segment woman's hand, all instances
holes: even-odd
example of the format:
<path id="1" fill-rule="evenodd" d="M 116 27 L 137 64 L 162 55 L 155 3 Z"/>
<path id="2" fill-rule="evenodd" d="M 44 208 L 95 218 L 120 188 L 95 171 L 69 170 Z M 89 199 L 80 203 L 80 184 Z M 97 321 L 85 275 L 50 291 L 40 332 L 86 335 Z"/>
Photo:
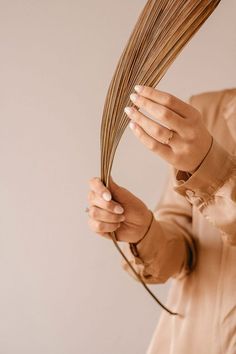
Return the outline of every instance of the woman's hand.
<path id="1" fill-rule="evenodd" d="M 188 172 L 194 172 L 201 163 L 211 147 L 212 139 L 211 135 L 205 126 L 200 112 L 192 106 L 169 94 L 150 87 L 137 85 L 134 90 L 139 94 L 132 94 L 130 97 L 135 106 L 144 110 L 157 120 L 150 119 L 134 107 L 126 107 L 125 112 L 131 120 L 130 126 L 134 133 L 143 144 L 149 149 L 164 159 L 169 163 L 173 165 L 176 169 Z"/>
<path id="2" fill-rule="evenodd" d="M 152 219 L 152 213 L 143 202 L 126 189 L 116 184 L 111 177 L 110 191 L 105 187 L 100 178 L 94 177 L 89 181 L 90 189 L 88 194 L 89 210 L 89 218 L 88 223 L 91 230 L 98 234 L 111 239 L 107 233 L 114 231 L 116 232 L 117 240 L 121 241 L 134 243 L 141 239 L 146 232 Z"/>

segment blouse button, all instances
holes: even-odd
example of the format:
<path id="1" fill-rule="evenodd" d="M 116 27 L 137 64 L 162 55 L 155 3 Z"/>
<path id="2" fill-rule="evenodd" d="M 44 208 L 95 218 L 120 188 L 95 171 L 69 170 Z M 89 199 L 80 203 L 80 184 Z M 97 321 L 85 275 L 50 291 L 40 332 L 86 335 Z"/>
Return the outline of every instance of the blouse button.
<path id="1" fill-rule="evenodd" d="M 186 198 L 191 204 L 198 205 L 203 202 L 203 200 L 200 196 L 196 196 L 195 192 L 191 190 L 186 190 Z"/>
<path id="2" fill-rule="evenodd" d="M 186 198 L 191 204 L 193 201 L 195 193 L 191 190 L 187 190 L 185 191 L 186 197 Z"/>
<path id="3" fill-rule="evenodd" d="M 186 190 L 186 195 L 190 198 L 194 196 L 196 194 L 191 190 Z"/>

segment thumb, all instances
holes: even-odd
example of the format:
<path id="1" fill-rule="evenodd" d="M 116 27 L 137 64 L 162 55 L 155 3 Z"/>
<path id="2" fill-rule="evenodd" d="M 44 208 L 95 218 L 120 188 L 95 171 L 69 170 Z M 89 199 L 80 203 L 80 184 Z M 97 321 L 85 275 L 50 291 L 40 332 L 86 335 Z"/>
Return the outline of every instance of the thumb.
<path id="1" fill-rule="evenodd" d="M 132 193 L 130 192 L 125 188 L 119 185 L 113 180 L 112 176 L 110 176 L 110 189 L 112 194 L 114 198 L 114 200 L 120 201 L 124 203 L 128 200 L 130 200 L 130 198 L 132 195 Z"/>
<path id="2" fill-rule="evenodd" d="M 117 185 L 114 180 L 111 174 L 110 177 L 110 182 L 115 185 Z"/>
<path id="3" fill-rule="evenodd" d="M 114 180 L 112 176 L 110 176 L 110 185 L 112 190 L 115 191 L 120 189 L 122 187 L 118 185 Z"/>
<path id="4" fill-rule="evenodd" d="M 122 197 L 123 199 L 124 195 L 125 197 L 128 191 L 123 187 L 116 183 L 112 177 L 111 175 L 110 178 L 110 188 L 111 192 L 114 197 Z"/>

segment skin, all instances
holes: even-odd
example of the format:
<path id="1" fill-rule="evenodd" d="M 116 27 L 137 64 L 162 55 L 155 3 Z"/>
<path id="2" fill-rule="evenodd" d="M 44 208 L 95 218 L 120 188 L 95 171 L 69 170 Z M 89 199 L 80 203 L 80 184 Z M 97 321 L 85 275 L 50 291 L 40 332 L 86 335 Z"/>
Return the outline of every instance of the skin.
<path id="1" fill-rule="evenodd" d="M 135 106 L 131 107 L 126 107 L 125 111 L 130 121 L 129 125 L 134 134 L 145 147 L 162 158 L 176 169 L 192 173 L 196 171 L 207 154 L 211 146 L 213 138 L 205 126 L 200 112 L 191 105 L 168 93 L 146 86 L 135 86 L 135 93 L 131 94 L 130 98 Z M 97 234 L 110 239 L 109 232 L 116 231 L 116 236 L 118 241 L 131 242 L 137 242 L 142 238 L 151 222 L 151 212 L 145 204 L 128 190 L 120 186 L 111 178 L 110 190 L 107 189 L 101 181 L 99 177 L 94 177 L 89 182 L 90 189 L 88 195 L 89 208 L 88 215 L 89 215 L 88 222 L 89 228 Z M 118 206 L 122 207 L 123 211 L 117 212 L 114 208 Z M 152 119 L 143 113 L 143 111 L 152 116 Z M 167 139 L 173 134 L 169 144 Z M 106 194 L 111 198 L 106 198 L 111 200 L 105 200 Z"/>

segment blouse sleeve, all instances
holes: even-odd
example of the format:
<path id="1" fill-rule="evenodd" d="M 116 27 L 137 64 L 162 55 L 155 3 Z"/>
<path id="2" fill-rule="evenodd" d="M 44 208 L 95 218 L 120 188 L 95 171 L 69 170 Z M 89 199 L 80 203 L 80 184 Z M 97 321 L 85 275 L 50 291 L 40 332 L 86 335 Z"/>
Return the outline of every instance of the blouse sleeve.
<path id="1" fill-rule="evenodd" d="M 153 212 L 154 217 L 148 232 L 144 238 L 137 245 L 137 254 L 134 253 L 129 243 L 123 243 L 123 251 L 126 256 L 145 283 L 165 283 L 170 277 L 177 278 L 182 278 L 191 272 L 194 267 L 196 260 L 196 250 L 193 236 L 192 235 L 192 207 L 190 202 L 183 196 L 173 190 L 173 183 L 175 179 L 174 169 L 170 168 L 169 179 L 165 190 L 159 202 Z M 136 277 L 125 260 L 122 257 L 121 262 L 122 267 L 126 271 L 137 281 Z"/>
<path id="2" fill-rule="evenodd" d="M 236 157 L 231 155 L 213 138 L 213 142 L 209 152 L 197 171 L 190 176 L 186 172 L 180 171 L 175 171 L 176 176 L 174 190 L 178 193 L 186 198 L 191 204 L 196 206 L 203 216 L 219 230 L 223 238 L 225 238 L 229 245 L 236 246 Z"/>
<path id="3" fill-rule="evenodd" d="M 185 197 L 192 205 L 197 207 L 204 217 L 220 231 L 223 239 L 231 246 L 236 246 L 236 156 L 231 154 L 227 151 L 223 147 L 213 133 L 213 141 L 210 149 L 207 155 L 197 170 L 192 175 L 180 170 L 175 170 L 174 190 L 179 194 Z M 236 106 L 236 90 L 226 91 L 225 101 L 223 101 L 221 94 L 220 101 L 224 104 L 222 112 L 218 119 L 225 119 L 229 122 L 235 122 Z M 201 111 L 204 117 L 207 126 L 212 124 L 209 120 L 207 112 L 210 110 L 209 106 L 214 109 L 211 114 L 213 117 L 218 116 L 217 107 L 213 99 L 205 99 L 201 96 L 191 96 L 188 102 Z M 235 127 L 231 132 L 232 136 L 235 131 Z"/>

